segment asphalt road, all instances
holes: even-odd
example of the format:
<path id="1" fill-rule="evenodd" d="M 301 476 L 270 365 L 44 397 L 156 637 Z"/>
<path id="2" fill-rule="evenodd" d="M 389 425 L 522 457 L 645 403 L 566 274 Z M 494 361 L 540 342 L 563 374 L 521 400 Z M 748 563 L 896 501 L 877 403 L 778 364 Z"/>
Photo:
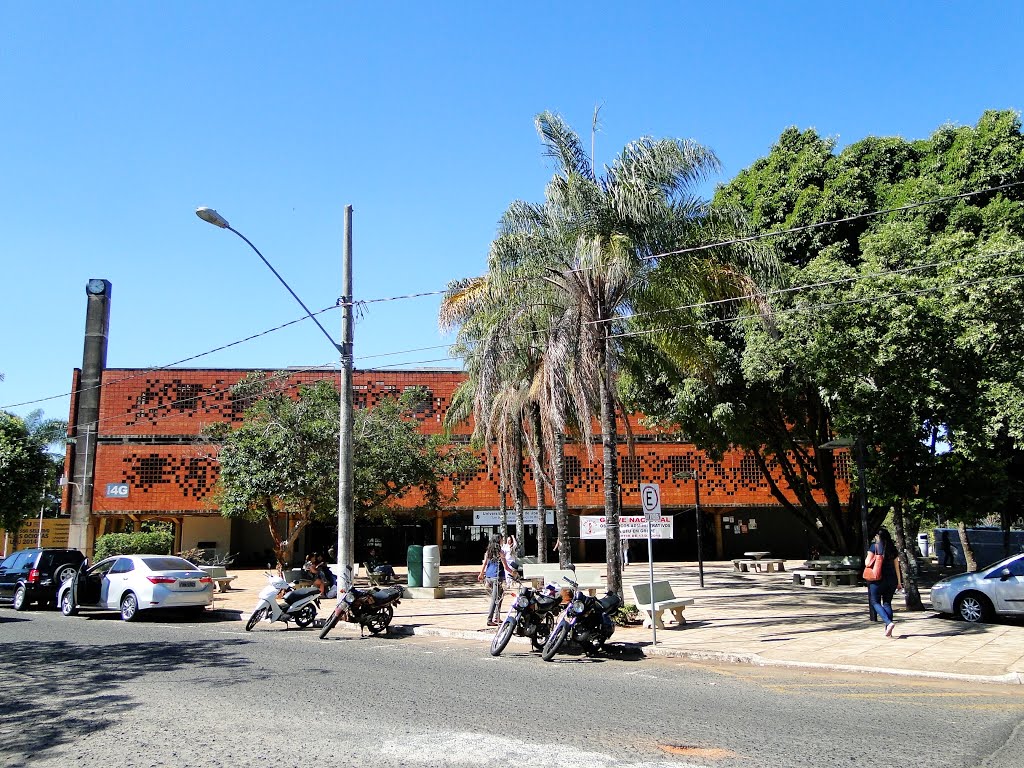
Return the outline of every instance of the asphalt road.
<path id="1" fill-rule="evenodd" d="M 720 665 L 625 656 L 595 659 L 564 655 L 547 664 L 517 644 L 495 659 L 481 642 L 421 637 L 363 638 L 347 627 L 321 642 L 316 632 L 264 625 L 247 634 L 239 621 L 164 617 L 127 625 L 113 615 L 66 618 L 54 612 L 0 610 L 0 764 L 15 766 L 208 767 L 354 765 L 369 768 L 400 766 L 678 766 L 825 766 L 886 765 L 1019 767 L 1024 749 L 1024 690 L 1020 687 Z"/>

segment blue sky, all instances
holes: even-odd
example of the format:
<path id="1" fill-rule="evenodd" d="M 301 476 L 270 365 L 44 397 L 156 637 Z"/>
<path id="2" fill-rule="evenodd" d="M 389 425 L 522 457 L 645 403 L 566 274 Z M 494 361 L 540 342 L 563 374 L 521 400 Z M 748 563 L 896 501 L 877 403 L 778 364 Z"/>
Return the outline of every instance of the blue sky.
<path id="1" fill-rule="evenodd" d="M 719 154 L 723 182 L 767 152 L 785 127 L 814 128 L 844 145 L 870 135 L 927 136 L 943 123 L 974 124 L 983 110 L 1024 108 L 1019 48 L 1024 26 L 1024 4 L 991 2 L 965 4 L 915 3 L 458 3 L 5 3 L 0 4 L 0 87 L 5 109 L 0 125 L 0 257 L 8 287 L 1 302 L 0 406 L 23 416 L 35 407 L 66 419 L 72 369 L 81 364 L 87 279 L 104 277 L 113 283 L 109 367 L 155 367 L 172 363 L 300 317 L 301 309 L 239 238 L 200 221 L 192 212 L 199 205 L 213 206 L 257 246 L 313 310 L 332 305 L 340 292 L 343 207 L 354 205 L 355 297 L 369 299 L 442 289 L 453 278 L 481 273 L 498 218 L 513 199 L 539 200 L 550 173 L 531 121 L 541 109 L 557 110 L 587 137 L 594 106 L 603 104 L 596 162 L 608 163 L 627 141 L 645 135 L 696 139 Z M 370 357 L 443 344 L 436 325 L 437 296 L 373 304 L 355 328 L 356 366 L 442 365 L 443 349 Z M 188 363 L 200 367 L 282 367 L 327 364 L 337 356 L 315 326 L 306 322 Z M 320 318 L 337 338 L 341 318 L 335 309 Z"/>

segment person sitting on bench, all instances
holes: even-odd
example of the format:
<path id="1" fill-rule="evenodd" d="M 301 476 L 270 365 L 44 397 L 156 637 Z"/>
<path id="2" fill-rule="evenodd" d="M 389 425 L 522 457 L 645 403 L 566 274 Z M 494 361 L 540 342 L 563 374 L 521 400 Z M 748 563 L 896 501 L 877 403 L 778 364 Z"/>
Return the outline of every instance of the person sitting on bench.
<path id="1" fill-rule="evenodd" d="M 367 569 L 368 574 L 372 574 L 384 581 L 389 582 L 396 581 L 397 577 L 393 568 L 390 564 L 379 561 L 375 548 L 371 547 L 368 551 L 365 565 Z"/>
<path id="2" fill-rule="evenodd" d="M 328 599 L 337 597 L 337 578 L 328 566 L 323 557 L 317 554 L 313 556 L 313 561 L 315 569 L 315 573 L 314 586 L 320 590 L 322 596 Z"/>

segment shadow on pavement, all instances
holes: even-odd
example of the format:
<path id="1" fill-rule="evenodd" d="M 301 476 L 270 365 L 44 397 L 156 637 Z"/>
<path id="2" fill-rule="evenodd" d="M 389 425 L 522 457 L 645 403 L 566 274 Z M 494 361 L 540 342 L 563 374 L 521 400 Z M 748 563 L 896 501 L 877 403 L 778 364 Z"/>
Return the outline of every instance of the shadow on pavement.
<path id="1" fill-rule="evenodd" d="M 61 641 L 48 643 L 28 642 L 5 643 L 0 661 L 0 718 L 6 734 L 0 746 L 0 765 L 26 765 L 54 748 L 73 742 L 86 735 L 104 731 L 120 723 L 120 713 L 134 698 L 132 683 L 146 675 L 207 667 L 219 670 L 247 668 L 249 662 L 234 652 L 234 648 L 247 641 L 193 642 L 183 640 L 174 643 L 158 642 L 137 642 L 87 647 Z"/>

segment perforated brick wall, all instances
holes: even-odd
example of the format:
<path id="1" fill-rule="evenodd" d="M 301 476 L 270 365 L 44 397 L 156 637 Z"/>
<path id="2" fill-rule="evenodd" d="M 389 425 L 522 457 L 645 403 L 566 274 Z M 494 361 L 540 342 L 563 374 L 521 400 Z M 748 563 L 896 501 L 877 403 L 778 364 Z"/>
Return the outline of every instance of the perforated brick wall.
<path id="1" fill-rule="evenodd" d="M 191 512 L 213 511 L 212 492 L 218 478 L 217 447 L 198 440 L 204 428 L 215 422 L 240 423 L 245 405 L 233 397 L 230 388 L 251 372 L 247 370 L 149 370 L 109 369 L 104 373 L 100 417 L 100 444 L 97 448 L 94 511 Z M 712 507 L 773 506 L 777 504 L 751 455 L 738 451 L 729 452 L 722 461 L 713 461 L 687 444 L 657 441 L 637 444 L 634 459 L 629 459 L 627 446 L 619 445 L 619 468 L 625 506 L 639 507 L 638 482 L 656 482 L 662 486 L 662 504 L 668 507 L 694 504 L 693 481 L 673 479 L 672 475 L 682 471 L 698 472 L 702 503 Z M 438 433 L 454 392 L 465 376 L 458 371 L 355 371 L 354 376 L 354 405 L 373 408 L 383 397 L 399 395 L 407 387 L 426 387 L 430 399 L 415 416 L 426 433 Z M 600 445 L 595 445 L 592 461 L 582 445 L 566 445 L 566 479 L 570 506 L 577 509 L 599 508 L 604 504 Z M 460 497 L 453 506 L 463 509 L 493 509 L 498 506 L 497 477 L 481 454 L 478 471 L 454 479 Z M 337 381 L 336 371 L 289 373 L 287 387 L 327 378 Z M 128 483 L 128 497 L 106 497 L 106 483 Z M 633 418 L 629 419 L 639 440 L 655 438 Z M 533 505 L 534 487 L 530 467 L 525 469 L 527 495 Z M 836 454 L 844 484 L 848 467 L 845 454 Z M 414 508 L 420 501 L 414 492 L 400 502 Z M 780 473 L 774 471 L 775 480 L 785 489 Z M 469 424 L 456 431 L 467 435 Z"/>

